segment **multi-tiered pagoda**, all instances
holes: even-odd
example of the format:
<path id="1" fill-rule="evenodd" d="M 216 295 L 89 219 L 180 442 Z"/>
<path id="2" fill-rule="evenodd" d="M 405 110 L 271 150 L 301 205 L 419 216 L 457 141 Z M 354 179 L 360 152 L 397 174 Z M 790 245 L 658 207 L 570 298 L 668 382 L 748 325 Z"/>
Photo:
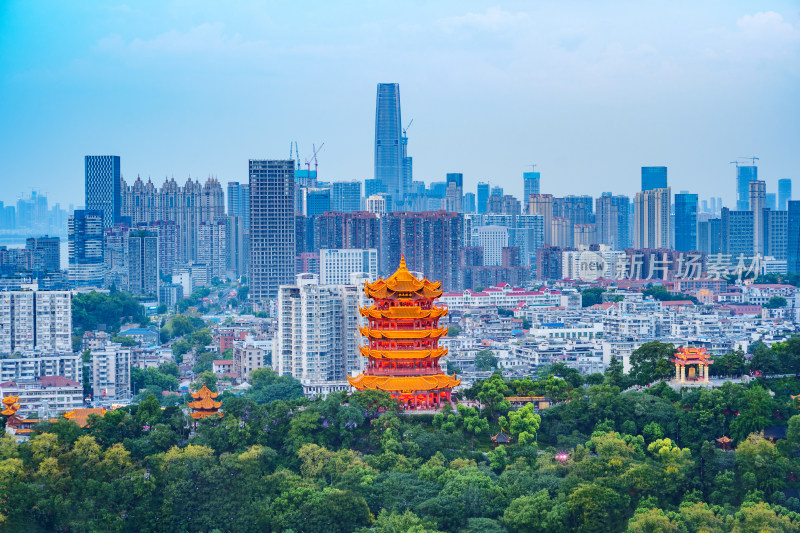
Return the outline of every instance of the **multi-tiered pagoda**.
<path id="1" fill-rule="evenodd" d="M 350 384 L 358 390 L 373 389 L 389 392 L 407 409 L 436 409 L 444 403 L 449 402 L 452 388 L 460 384 L 460 380 L 443 373 L 438 360 L 447 353 L 447 349 L 439 347 L 439 340 L 448 330 L 438 326 L 439 319 L 447 314 L 447 309 L 434 305 L 434 301 L 442 294 L 441 283 L 417 278 L 407 269 L 405 261 L 402 257 L 398 270 L 388 278 L 365 284 L 365 294 L 375 302 L 369 308 L 360 308 L 360 313 L 368 319 L 368 327 L 360 328 L 362 335 L 368 339 L 368 345 L 360 348 L 361 354 L 369 359 L 364 373 L 354 378 L 348 377 Z"/>
<path id="2" fill-rule="evenodd" d="M 197 420 L 212 416 L 220 416 L 219 409 L 221 406 L 221 402 L 215 400 L 219 393 L 212 392 L 203 382 L 203 386 L 196 392 L 191 394 L 194 401 L 188 403 L 188 407 L 193 411 L 190 415 L 193 419 Z"/>

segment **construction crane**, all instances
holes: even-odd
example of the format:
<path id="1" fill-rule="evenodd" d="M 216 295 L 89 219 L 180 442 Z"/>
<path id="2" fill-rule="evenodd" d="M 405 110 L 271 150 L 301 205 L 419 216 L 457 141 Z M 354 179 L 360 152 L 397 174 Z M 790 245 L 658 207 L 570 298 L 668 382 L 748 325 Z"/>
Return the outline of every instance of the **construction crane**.
<path id="1" fill-rule="evenodd" d="M 530 164 L 526 166 L 531 166 L 532 168 L 532 172 L 536 171 L 535 170 L 536 165 L 537 166 L 536 164 Z"/>
<path id="2" fill-rule="evenodd" d="M 300 167 L 300 159 L 299 152 L 297 144 L 297 141 L 294 141 L 294 147 L 296 159 L 296 168 L 299 169 Z M 291 155 L 290 153 L 290 157 L 291 159 Z"/>
<path id="3" fill-rule="evenodd" d="M 755 156 L 750 156 L 752 157 L 740 157 L 735 161 L 729 163 L 734 164 L 738 167 L 741 161 L 746 160 L 750 160 L 753 167 L 754 165 L 755 167 L 755 162 L 756 160 L 760 160 L 761 159 Z"/>
<path id="4" fill-rule="evenodd" d="M 403 137 L 406 137 L 407 135 L 407 131 L 413 123 L 413 118 L 412 118 L 408 125 L 404 128 L 403 127 L 402 133 Z"/>
<path id="5" fill-rule="evenodd" d="M 312 156 L 314 161 L 315 167 L 315 175 L 317 172 L 318 166 L 317 155 L 322 149 L 323 148 L 325 143 L 323 142 L 318 149 L 316 148 L 314 144 L 312 144 L 313 154 Z"/>

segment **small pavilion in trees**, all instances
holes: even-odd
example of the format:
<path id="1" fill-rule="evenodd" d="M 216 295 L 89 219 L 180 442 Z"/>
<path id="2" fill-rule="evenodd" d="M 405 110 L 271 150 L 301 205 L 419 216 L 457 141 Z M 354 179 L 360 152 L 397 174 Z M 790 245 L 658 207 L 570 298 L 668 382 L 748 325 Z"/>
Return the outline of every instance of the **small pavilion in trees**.
<path id="1" fill-rule="evenodd" d="M 447 329 L 438 325 L 439 319 L 447 314 L 447 309 L 435 305 L 435 300 L 442 295 L 441 283 L 417 278 L 407 268 L 403 257 L 397 271 L 388 278 L 365 284 L 365 294 L 374 301 L 372 306 L 360 309 L 361 314 L 368 319 L 368 326 L 360 328 L 361 333 L 369 342 L 360 348 L 361 355 L 368 358 L 365 372 L 355 377 L 348 377 L 349 384 L 358 390 L 371 389 L 389 392 L 405 409 L 436 409 L 450 401 L 452 388 L 460 384 L 460 380 L 443 372 L 439 363 L 440 358 L 447 353 L 447 349 L 439 346 L 439 339 L 446 334 Z"/>
<path id="2" fill-rule="evenodd" d="M 707 383 L 709 381 L 708 372 L 708 368 L 714 361 L 710 359 L 708 354 L 704 348 L 698 348 L 690 347 L 688 348 L 679 348 L 671 360 L 675 365 L 675 380 L 681 383 L 690 382 L 703 382 Z M 689 369 L 687 374 L 687 365 Z"/>
<path id="3" fill-rule="evenodd" d="M 191 394 L 193 401 L 187 404 L 193 411 L 190 416 L 194 419 L 197 420 L 212 416 L 220 416 L 219 409 L 221 406 L 221 402 L 214 400 L 219 394 L 209 390 L 204 382 L 203 385 L 197 392 Z"/>
<path id="4" fill-rule="evenodd" d="M 0 413 L 6 418 L 6 426 L 14 428 L 19 427 L 21 420 L 16 413 L 20 408 L 18 396 L 7 396 L 2 399 L 2 405 L 3 409 Z"/>

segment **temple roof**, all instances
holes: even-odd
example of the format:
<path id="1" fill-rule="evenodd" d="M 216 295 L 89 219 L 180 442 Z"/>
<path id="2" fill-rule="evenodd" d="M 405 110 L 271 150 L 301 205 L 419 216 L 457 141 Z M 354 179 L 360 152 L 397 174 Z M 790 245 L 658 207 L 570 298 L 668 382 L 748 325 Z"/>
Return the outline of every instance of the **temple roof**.
<path id="1" fill-rule="evenodd" d="M 348 382 L 358 390 L 371 389 L 393 392 L 409 393 L 417 391 L 429 391 L 452 388 L 460 384 L 461 380 L 444 374 L 440 374 L 428 376 L 408 377 L 382 376 L 368 375 L 362 374 L 356 377 L 348 377 Z"/>
<path id="2" fill-rule="evenodd" d="M 203 398 L 216 398 L 218 395 L 218 393 L 212 392 L 210 389 L 209 390 L 204 382 L 203 385 L 197 392 L 191 394 L 192 398 L 196 400 Z"/>
<path id="3" fill-rule="evenodd" d="M 205 418 L 211 416 L 221 416 L 221 413 L 220 413 L 216 411 L 197 411 L 190 414 L 191 418 L 196 419 L 200 419 Z"/>
<path id="4" fill-rule="evenodd" d="M 713 364 L 714 361 L 709 359 L 709 355 L 704 348 L 697 348 L 691 347 L 689 348 L 679 348 L 671 362 L 679 364 L 697 364 L 702 363 L 708 365 Z"/>
<path id="5" fill-rule="evenodd" d="M 205 397 L 198 400 L 187 403 L 189 407 L 194 410 L 215 410 L 221 408 L 221 402 L 216 401 L 209 397 Z"/>
<path id="6" fill-rule="evenodd" d="M 437 359 L 447 354 L 448 348 L 440 348 L 421 350 L 391 350 L 371 349 L 366 346 L 359 346 L 359 352 L 365 357 L 377 359 L 406 360 L 413 359 L 417 360 L 422 359 Z"/>
<path id="7" fill-rule="evenodd" d="M 440 318 L 448 313 L 447 308 L 435 307 L 432 309 L 424 310 L 417 306 L 397 306 L 382 310 L 378 310 L 374 305 L 367 308 L 360 308 L 361 315 L 369 318 L 398 319 L 411 319 Z"/>
<path id="8" fill-rule="evenodd" d="M 65 419 L 71 420 L 78 424 L 81 427 L 85 427 L 88 423 L 89 416 L 93 414 L 103 417 L 107 411 L 103 408 L 79 408 L 68 412 L 63 415 Z"/>
<path id="9" fill-rule="evenodd" d="M 378 339 L 409 340 L 433 338 L 439 338 L 447 333 L 447 328 L 428 329 L 418 330 L 385 330 L 373 329 L 366 327 L 359 327 L 361 335 L 373 339 Z"/>
<path id="10" fill-rule="evenodd" d="M 431 282 L 424 278 L 421 280 L 413 275 L 408 269 L 405 262 L 404 256 L 401 256 L 400 264 L 396 272 L 386 279 L 380 278 L 373 283 L 365 282 L 365 294 L 372 299 L 384 299 L 393 297 L 410 299 L 416 296 L 431 299 L 440 297 L 442 293 L 440 282 Z"/>

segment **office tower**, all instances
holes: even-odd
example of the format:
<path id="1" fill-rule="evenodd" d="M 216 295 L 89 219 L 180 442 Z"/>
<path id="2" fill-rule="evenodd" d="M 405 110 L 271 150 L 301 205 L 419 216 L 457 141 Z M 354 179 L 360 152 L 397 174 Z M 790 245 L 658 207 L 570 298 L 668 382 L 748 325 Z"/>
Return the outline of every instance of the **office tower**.
<path id="1" fill-rule="evenodd" d="M 400 262 L 400 257 L 404 254 L 408 264 L 412 264 L 429 279 L 441 280 L 446 290 L 458 289 L 460 280 L 458 258 L 464 243 L 464 222 L 463 215 L 446 212 L 426 213 L 390 213 L 381 218 L 381 251 L 379 255 L 379 273 L 387 274 L 392 272 Z"/>
<path id="2" fill-rule="evenodd" d="M 523 177 L 524 187 L 523 204 L 527 206 L 529 198 L 531 194 L 540 194 L 540 172 L 524 172 Z"/>
<path id="3" fill-rule="evenodd" d="M 371 195 L 365 199 L 365 211 L 378 215 L 386 214 L 386 199 L 384 195 L 375 195 Z"/>
<path id="4" fill-rule="evenodd" d="M 671 248 L 671 219 L 670 215 L 671 191 L 668 187 L 652 189 L 636 193 L 634 204 L 634 248 Z"/>
<path id="5" fill-rule="evenodd" d="M 490 196 L 497 196 L 501 197 L 504 195 L 504 191 L 503 187 L 497 186 L 493 186 L 495 187 L 491 187 L 490 194 Z"/>
<path id="6" fill-rule="evenodd" d="M 226 277 L 229 261 L 229 243 L 228 226 L 226 217 L 218 217 L 215 221 L 201 223 L 199 230 L 199 249 L 198 262 L 205 265 L 208 270 L 208 275 L 212 277 L 222 278 Z"/>
<path id="7" fill-rule="evenodd" d="M 381 181 L 377 179 L 364 179 L 364 196 L 367 197 L 378 194 L 386 192 L 383 186 Z"/>
<path id="8" fill-rule="evenodd" d="M 26 249 L 31 251 L 33 255 L 32 262 L 32 270 L 40 272 L 55 272 L 60 270 L 60 237 L 50 237 L 46 235 L 42 237 L 30 237 L 26 239 Z"/>
<path id="9" fill-rule="evenodd" d="M 631 246 L 630 231 L 630 201 L 628 197 L 623 195 L 613 196 L 609 193 L 604 193 L 601 197 L 596 199 L 596 210 L 597 236 L 598 243 L 607 245 L 616 250 L 623 250 Z"/>
<path id="10" fill-rule="evenodd" d="M 446 173 L 445 209 L 446 211 L 455 212 L 463 212 L 463 173 Z"/>
<path id="11" fill-rule="evenodd" d="M 37 351 L 47 353 L 63 353 L 72 351 L 72 330 L 71 293 L 67 291 L 0 291 L 0 354 L 4 355 Z"/>
<path id="12" fill-rule="evenodd" d="M 68 222 L 69 279 L 72 287 L 102 287 L 104 279 L 104 255 L 103 212 L 90 210 L 75 210 Z"/>
<path id="13" fill-rule="evenodd" d="M 541 215 L 543 220 L 544 235 L 543 233 L 544 244 L 549 245 L 553 243 L 552 230 L 553 206 L 553 196 L 549 194 L 531 194 L 528 199 L 528 208 L 527 213 L 530 215 Z"/>
<path id="14" fill-rule="evenodd" d="M 765 193 L 765 204 L 766 208 L 776 212 L 777 209 L 777 193 Z"/>
<path id="15" fill-rule="evenodd" d="M 477 185 L 477 213 L 484 214 L 488 212 L 488 202 L 490 186 L 489 183 L 479 182 Z"/>
<path id="16" fill-rule="evenodd" d="M 361 207 L 361 181 L 353 180 L 355 181 L 336 182 L 332 183 L 331 210 L 343 212 L 347 213 L 352 212 L 359 211 Z"/>
<path id="17" fill-rule="evenodd" d="M 788 218 L 787 223 L 787 269 L 789 273 L 800 274 L 800 201 L 787 200 L 787 207 Z"/>
<path id="18" fill-rule="evenodd" d="M 316 216 L 331 210 L 331 189 L 325 188 L 302 188 L 302 212 L 305 216 L 310 217 Z"/>
<path id="19" fill-rule="evenodd" d="M 131 231 L 128 235 L 128 290 L 135 296 L 154 298 L 158 297 L 159 274 L 158 269 L 159 264 L 158 251 L 158 233 L 143 230 Z"/>
<path id="20" fill-rule="evenodd" d="M 750 209 L 753 213 L 753 253 L 764 255 L 765 248 L 764 245 L 764 217 L 766 186 L 765 181 L 753 180 L 748 183 L 749 201 L 749 205 Z"/>
<path id="21" fill-rule="evenodd" d="M 250 193 L 248 184 L 241 184 L 238 182 L 228 182 L 228 215 L 240 217 L 243 223 L 245 233 L 249 233 L 249 212 L 250 206 L 249 197 Z"/>
<path id="22" fill-rule="evenodd" d="M 678 251 L 685 252 L 693 251 L 697 250 L 697 216 L 698 198 L 697 194 L 677 194 L 675 197 L 675 244 L 674 249 Z"/>
<path id="23" fill-rule="evenodd" d="M 792 193 L 791 188 L 791 179 L 778 179 L 778 209 L 783 211 L 787 210 L 787 202 L 791 200 Z"/>
<path id="24" fill-rule="evenodd" d="M 764 226 L 764 255 L 776 258 L 776 260 L 783 261 L 787 260 L 788 236 L 788 215 L 787 211 L 775 211 L 768 209 L 763 210 Z"/>
<path id="25" fill-rule="evenodd" d="M 294 160 L 249 160 L 250 211 L 251 220 L 250 229 L 250 296 L 255 306 L 264 306 L 268 299 L 277 297 L 279 285 L 293 283 L 295 274 L 295 220 L 293 207 L 294 201 Z"/>
<path id="26" fill-rule="evenodd" d="M 428 193 L 430 197 L 435 198 L 443 199 L 446 197 L 447 185 L 447 181 L 443 182 L 431 182 Z"/>
<path id="27" fill-rule="evenodd" d="M 641 167 L 641 188 L 642 192 L 657 189 L 663 189 L 668 187 L 667 176 L 667 166 L 659 166 L 657 167 Z"/>
<path id="28" fill-rule="evenodd" d="M 467 213 L 476 213 L 476 197 L 475 193 L 465 193 L 463 202 L 464 212 Z"/>
<path id="29" fill-rule="evenodd" d="M 483 254 L 482 266 L 502 266 L 502 252 L 509 244 L 509 232 L 507 227 L 502 226 L 488 225 L 473 228 L 472 233 L 471 246 L 482 248 Z"/>
<path id="30" fill-rule="evenodd" d="M 320 249 L 319 254 L 319 282 L 323 285 L 345 285 L 350 283 L 353 274 L 363 274 L 364 278 L 370 281 L 377 279 L 378 265 L 378 256 L 377 249 Z"/>
<path id="31" fill-rule="evenodd" d="M 757 166 L 753 165 L 737 165 L 736 167 L 737 173 L 736 183 L 737 189 L 737 199 L 736 210 L 741 211 L 746 211 L 750 209 L 749 202 L 749 182 L 754 181 L 758 179 L 757 172 Z"/>
<path id="32" fill-rule="evenodd" d="M 85 210 L 90 211 L 98 211 L 102 213 L 102 219 L 103 227 L 109 227 L 120 221 L 122 204 L 121 193 L 120 156 L 85 156 Z"/>
<path id="33" fill-rule="evenodd" d="M 722 253 L 731 255 L 733 259 L 737 258 L 741 255 L 748 257 L 752 256 L 754 252 L 754 223 L 752 211 L 729 210 L 728 208 L 722 208 L 721 215 L 721 229 L 720 227 Z"/>
<path id="34" fill-rule="evenodd" d="M 405 194 L 404 188 L 402 132 L 399 85 L 395 83 L 380 83 L 377 87 L 375 130 L 375 165 L 374 178 L 381 182 L 382 192 L 387 192 L 392 198 L 394 202 L 402 202 Z M 390 211 L 394 209 L 394 205 L 387 207 Z"/>
<path id="35" fill-rule="evenodd" d="M 348 388 L 346 379 L 348 374 L 358 372 L 363 366 L 359 352 L 360 341 L 357 328 L 363 323 L 358 311 L 361 287 L 357 285 L 321 285 L 314 274 L 299 274 L 295 283 L 280 286 L 277 302 L 277 330 L 273 347 L 273 366 L 279 375 L 291 375 L 301 382 L 305 394 L 309 396 L 326 395 L 331 392 Z"/>
<path id="36" fill-rule="evenodd" d="M 708 256 L 709 255 L 722 253 L 721 218 L 712 218 L 698 223 L 698 250 Z"/>

